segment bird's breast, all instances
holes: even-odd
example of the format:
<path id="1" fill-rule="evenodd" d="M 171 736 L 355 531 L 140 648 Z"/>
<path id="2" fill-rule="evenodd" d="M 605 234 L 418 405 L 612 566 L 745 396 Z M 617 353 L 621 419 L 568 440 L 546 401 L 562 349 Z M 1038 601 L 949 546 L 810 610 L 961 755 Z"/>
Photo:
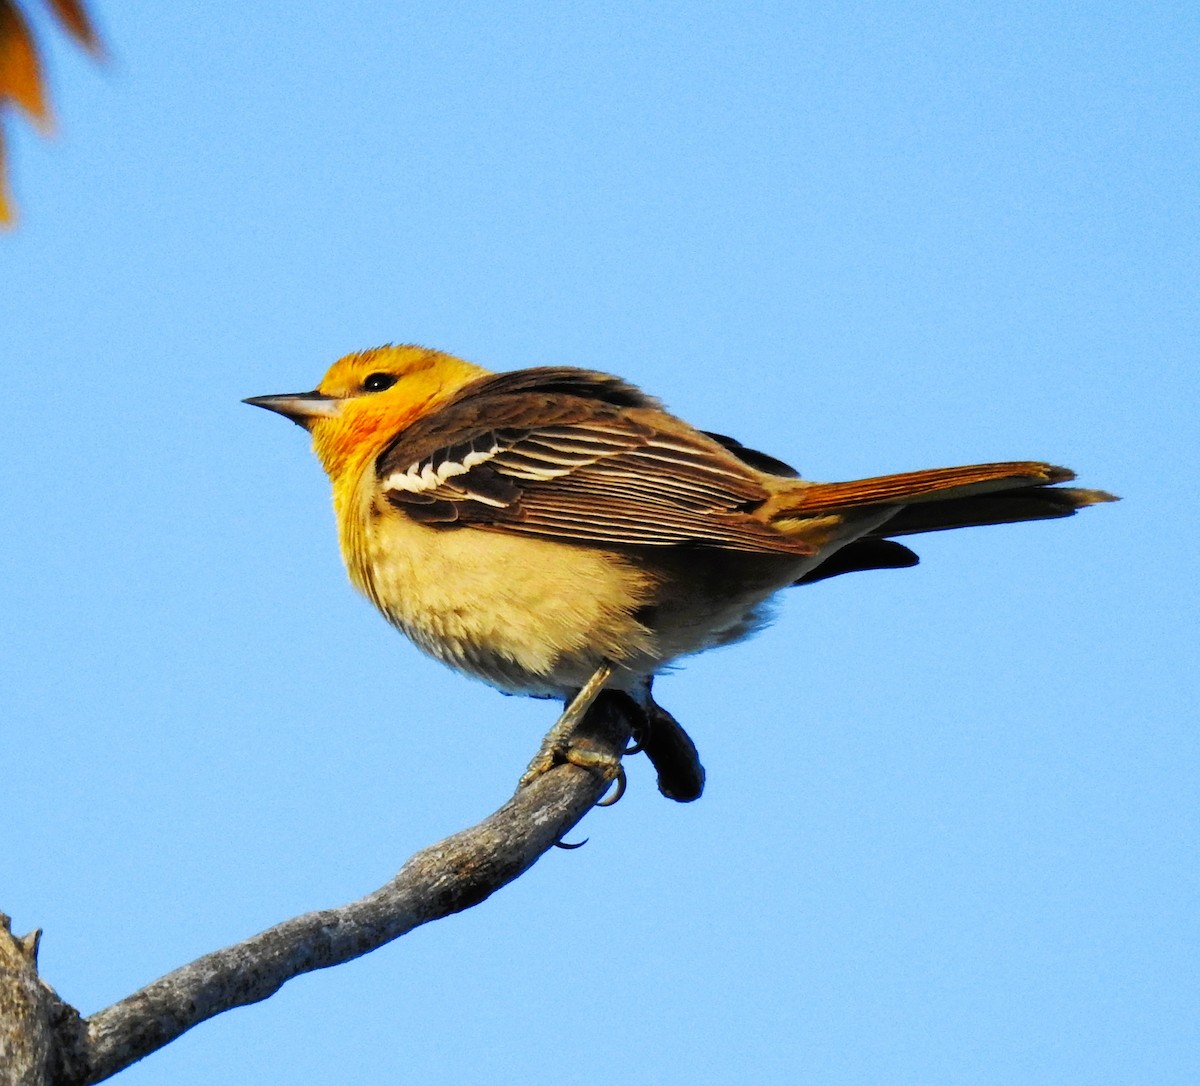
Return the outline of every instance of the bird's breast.
<path id="1" fill-rule="evenodd" d="M 649 633 L 636 619 L 636 612 L 650 600 L 654 586 L 627 557 L 606 551 L 473 528 L 431 527 L 414 522 L 382 500 L 364 511 L 358 530 L 343 536 L 343 550 L 351 579 L 393 624 L 425 651 L 449 665 L 512 692 L 558 696 L 581 685 L 604 659 L 631 661 L 652 652 Z"/>
<path id="2" fill-rule="evenodd" d="M 356 509 L 341 516 L 343 553 L 351 579 L 388 619 L 424 651 L 452 667 L 513 693 L 564 696 L 582 685 L 603 661 L 618 665 L 614 684 L 631 688 L 678 657 L 741 639 L 763 623 L 762 604 L 773 592 L 797 577 L 798 560 L 785 555 L 751 556 L 711 550 L 675 548 L 604 549 L 531 536 L 466 527 L 433 526 L 416 523 L 377 494 L 364 494 Z"/>

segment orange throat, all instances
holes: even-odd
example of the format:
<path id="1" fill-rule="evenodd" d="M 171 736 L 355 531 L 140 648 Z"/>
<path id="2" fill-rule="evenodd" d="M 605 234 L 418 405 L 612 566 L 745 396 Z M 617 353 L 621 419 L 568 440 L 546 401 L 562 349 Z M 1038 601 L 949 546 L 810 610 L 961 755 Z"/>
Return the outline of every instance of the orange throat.
<path id="1" fill-rule="evenodd" d="M 388 444 L 422 414 L 424 405 L 414 405 L 401 416 L 392 405 L 348 402 L 337 417 L 316 422 L 312 429 L 313 448 L 334 487 L 335 493 L 344 487 L 352 486 L 368 463 L 376 459 Z"/>

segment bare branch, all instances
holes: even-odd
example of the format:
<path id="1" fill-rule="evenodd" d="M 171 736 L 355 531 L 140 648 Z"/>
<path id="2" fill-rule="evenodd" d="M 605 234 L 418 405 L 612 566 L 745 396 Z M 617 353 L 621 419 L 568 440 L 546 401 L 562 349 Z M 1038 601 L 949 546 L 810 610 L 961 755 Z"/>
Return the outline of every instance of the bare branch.
<path id="1" fill-rule="evenodd" d="M 36 953 L 37 933 L 21 939 L 12 935 L 8 916 L 0 914 L 0 1082 L 9 1085 L 39 1084 L 48 1078 L 55 1037 L 50 1024 L 49 993 L 38 977 L 36 970 Z"/>
<path id="2" fill-rule="evenodd" d="M 82 1023 L 77 1013 L 60 999 L 54 991 L 39 978 L 37 971 L 37 952 L 41 931 L 34 931 L 23 937 L 12 936 L 9 917 L 0 912 L 0 1086 L 40 1086 L 61 1080 L 64 1071 L 62 1062 L 69 1052 L 76 1052 L 82 1033 Z"/>
<path id="3" fill-rule="evenodd" d="M 57 1015 L 57 1054 L 32 1051 L 30 1057 L 53 1069 L 13 1083 L 75 1086 L 102 1081 L 171 1041 L 190 1028 L 226 1010 L 268 998 L 287 981 L 303 973 L 340 964 L 375 949 L 425 923 L 474 906 L 528 869 L 594 806 L 612 780 L 630 738 L 632 702 L 621 694 L 600 697 L 577 730 L 572 744 L 598 756 L 602 769 L 560 764 L 521 789 L 502 807 L 483 821 L 413 855 L 390 882 L 357 902 L 296 917 L 235 945 L 207 955 L 163 977 L 80 1024 L 62 1004 Z M 30 965 L 32 984 L 41 984 Z"/>

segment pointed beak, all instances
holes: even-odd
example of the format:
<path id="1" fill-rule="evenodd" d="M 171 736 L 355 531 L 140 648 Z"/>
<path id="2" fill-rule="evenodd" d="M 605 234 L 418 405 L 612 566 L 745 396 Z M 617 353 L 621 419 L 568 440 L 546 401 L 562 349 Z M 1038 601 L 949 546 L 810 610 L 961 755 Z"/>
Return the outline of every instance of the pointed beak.
<path id="1" fill-rule="evenodd" d="M 340 410 L 342 401 L 315 390 L 307 393 L 269 395 L 247 398 L 242 402 L 269 410 L 280 414 L 306 429 L 310 429 L 317 420 L 336 416 Z"/>

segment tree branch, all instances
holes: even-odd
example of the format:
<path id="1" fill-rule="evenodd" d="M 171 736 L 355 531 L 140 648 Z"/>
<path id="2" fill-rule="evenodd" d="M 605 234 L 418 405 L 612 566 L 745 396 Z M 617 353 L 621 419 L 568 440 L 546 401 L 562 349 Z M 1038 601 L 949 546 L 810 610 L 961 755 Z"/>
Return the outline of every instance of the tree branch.
<path id="1" fill-rule="evenodd" d="M 60 1003 L 55 1034 L 57 1053 L 31 1055 L 51 1069 L 36 1077 L 10 1079 L 22 1086 L 75 1086 L 102 1081 L 169 1042 L 197 1024 L 227 1010 L 266 999 L 296 975 L 345 962 L 373 950 L 423 924 L 476 905 L 529 868 L 593 807 L 612 780 L 632 730 L 631 704 L 622 694 L 601 696 L 576 731 L 571 747 L 584 747 L 611 760 L 607 773 L 563 763 L 536 779 L 481 823 L 414 854 L 386 885 L 356 902 L 294 918 L 230 947 L 209 954 L 165 976 L 128 997 L 71 1028 L 70 1009 Z M 0 1085 L 10 1081 L 0 1068 Z M 7 980 L 0 960 L 0 981 Z M 0 1020 L 0 1038 L 7 1036 Z M 41 984 L 30 966 L 34 983 Z"/>
<path id="2" fill-rule="evenodd" d="M 61 1081 L 64 1076 L 64 1060 L 77 1051 L 83 1031 L 83 1024 L 77 1012 L 62 1001 L 37 975 L 37 953 L 41 932 L 37 930 L 21 938 L 12 935 L 9 917 L 0 912 L 0 1086 L 36 1086 Z"/>

